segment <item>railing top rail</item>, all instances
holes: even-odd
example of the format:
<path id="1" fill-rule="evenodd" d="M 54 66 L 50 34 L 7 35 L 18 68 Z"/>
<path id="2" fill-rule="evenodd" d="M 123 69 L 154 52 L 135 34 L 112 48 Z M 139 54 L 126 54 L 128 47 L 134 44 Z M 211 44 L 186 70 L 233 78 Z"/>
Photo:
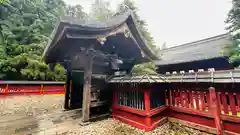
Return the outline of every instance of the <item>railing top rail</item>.
<path id="1" fill-rule="evenodd" d="M 223 70 L 221 71 L 210 71 L 194 72 L 186 73 L 166 74 L 137 74 L 121 76 L 111 76 L 106 80 L 110 83 L 156 83 L 161 83 L 165 82 L 172 83 L 197 83 L 201 82 L 206 83 L 240 83 L 240 70 Z"/>
<path id="2" fill-rule="evenodd" d="M 65 82 L 59 81 L 60 82 L 56 81 L 8 81 L 0 80 L 0 84 L 65 84 Z"/>
<path id="3" fill-rule="evenodd" d="M 158 74 L 134 74 L 136 75 L 128 76 L 130 75 L 120 76 L 113 76 L 108 79 L 108 82 L 111 83 L 162 83 L 166 82 L 166 78 L 165 77 Z"/>
<path id="4" fill-rule="evenodd" d="M 208 71 L 200 72 L 186 73 L 170 74 L 166 74 L 165 76 L 169 82 L 202 82 L 219 83 L 239 83 L 240 81 L 240 70 L 223 70 L 221 71 Z"/>

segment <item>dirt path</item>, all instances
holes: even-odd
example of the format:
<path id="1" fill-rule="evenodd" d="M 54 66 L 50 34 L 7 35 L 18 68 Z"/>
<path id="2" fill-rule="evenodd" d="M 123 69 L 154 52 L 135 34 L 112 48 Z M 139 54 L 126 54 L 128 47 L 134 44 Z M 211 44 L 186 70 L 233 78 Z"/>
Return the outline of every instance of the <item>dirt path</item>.
<path id="1" fill-rule="evenodd" d="M 206 133 L 205 133 L 185 127 L 178 125 L 170 123 L 167 123 L 159 127 L 154 130 L 149 132 L 145 132 L 143 131 L 123 123 L 117 120 L 114 120 L 110 118 L 104 120 L 91 123 L 88 125 L 84 126 L 78 125 L 80 124 L 76 121 L 67 122 L 64 124 L 60 125 L 55 128 L 48 130 L 36 133 L 31 134 L 34 135 L 177 135 L 210 135 Z"/>
<path id="2" fill-rule="evenodd" d="M 0 96 L 0 122 L 18 119 L 24 118 L 22 117 L 36 116 L 61 110 L 63 109 L 63 105 L 64 97 L 63 95 L 33 95 L 29 96 Z"/>

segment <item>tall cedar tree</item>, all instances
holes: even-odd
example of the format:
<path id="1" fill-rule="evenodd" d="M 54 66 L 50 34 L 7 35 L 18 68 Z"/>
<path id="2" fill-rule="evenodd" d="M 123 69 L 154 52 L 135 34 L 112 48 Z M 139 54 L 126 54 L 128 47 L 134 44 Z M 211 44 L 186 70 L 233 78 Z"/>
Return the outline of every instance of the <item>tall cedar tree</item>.
<path id="1" fill-rule="evenodd" d="M 65 73 L 64 68 L 57 64 L 53 72 L 49 70 L 48 65 L 41 61 L 41 56 L 46 45 L 52 31 L 55 26 L 57 19 L 62 15 L 68 15 L 74 17 L 81 18 L 85 14 L 82 10 L 82 7 L 78 5 L 76 6 L 68 6 L 61 0 L 11 0 L 1 4 L 0 7 L 0 79 L 9 80 L 55 80 L 57 81 L 65 79 Z"/>
<path id="2" fill-rule="evenodd" d="M 129 9 L 132 10 L 134 16 L 136 20 L 136 24 L 139 31 L 141 35 L 145 41 L 145 42 L 153 53 L 157 55 L 159 54 L 160 48 L 158 48 L 155 44 L 154 40 L 147 28 L 147 24 L 146 21 L 142 20 L 138 14 L 138 9 L 135 4 L 132 0 L 124 0 L 118 7 L 118 8 L 117 12 L 121 13 Z M 156 67 L 154 62 L 150 62 L 146 63 L 140 64 L 134 66 L 132 70 L 133 73 L 156 73 Z"/>
<path id="3" fill-rule="evenodd" d="M 232 8 L 229 12 L 228 17 L 226 21 L 229 25 L 230 26 L 226 29 L 231 33 L 231 44 L 226 47 L 227 48 L 225 52 L 229 55 L 229 62 L 231 63 L 235 63 L 236 66 L 239 65 L 240 61 L 240 0 L 232 0 Z"/>

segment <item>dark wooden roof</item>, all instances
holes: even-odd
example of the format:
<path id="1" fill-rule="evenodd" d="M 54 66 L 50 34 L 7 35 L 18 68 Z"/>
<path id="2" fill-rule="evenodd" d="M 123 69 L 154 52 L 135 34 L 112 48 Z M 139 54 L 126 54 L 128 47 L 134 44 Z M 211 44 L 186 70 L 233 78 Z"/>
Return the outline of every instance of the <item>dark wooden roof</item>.
<path id="1" fill-rule="evenodd" d="M 114 51 L 120 57 L 124 60 L 126 59 L 125 63 L 135 64 L 151 60 L 156 60 L 158 59 L 152 52 L 145 43 L 144 39 L 142 38 L 135 25 L 134 17 L 131 11 L 126 12 L 113 17 L 105 22 L 101 22 L 85 20 L 77 20 L 72 18 L 66 17 L 62 17 L 53 32 L 50 40 L 43 54 L 43 59 L 48 63 L 57 63 L 74 56 L 76 53 L 80 52 L 80 47 L 87 47 L 94 44 L 94 49 L 100 50 L 106 54 L 110 54 Z M 127 27 L 128 31 L 130 32 L 131 38 L 126 38 L 123 32 L 119 32 L 122 27 Z M 98 37 L 106 37 L 106 42 L 102 46 L 97 40 Z"/>
<path id="2" fill-rule="evenodd" d="M 175 64 L 185 63 L 189 62 L 198 61 L 215 58 L 224 57 L 222 54 L 222 50 L 226 44 L 227 45 L 229 43 L 228 38 L 228 34 L 223 34 L 221 35 L 220 35 L 201 40 L 185 44 L 169 48 L 165 49 L 160 52 L 161 60 L 158 60 L 156 63 L 157 66 L 161 66 Z"/>

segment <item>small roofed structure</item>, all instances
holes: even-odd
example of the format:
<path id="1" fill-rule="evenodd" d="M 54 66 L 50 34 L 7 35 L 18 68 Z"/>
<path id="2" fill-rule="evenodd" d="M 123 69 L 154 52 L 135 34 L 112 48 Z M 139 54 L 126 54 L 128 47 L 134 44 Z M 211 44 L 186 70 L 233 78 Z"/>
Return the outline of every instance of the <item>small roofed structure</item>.
<path id="1" fill-rule="evenodd" d="M 112 111 L 112 118 L 116 119 L 146 131 L 150 131 L 162 124 L 166 122 L 166 118 L 160 115 L 164 115 L 166 108 L 165 104 L 166 104 L 164 97 L 166 94 L 166 88 L 170 85 L 166 81 L 165 77 L 158 74 L 134 74 L 130 76 L 115 76 L 108 78 L 108 82 L 110 85 L 113 92 Z"/>
<path id="2" fill-rule="evenodd" d="M 109 66 L 112 69 L 116 69 L 116 67 L 111 67 L 110 59 L 116 57 L 124 63 L 118 66 L 118 70 L 130 70 L 134 64 L 145 62 L 151 60 L 156 60 L 157 58 L 151 51 L 145 43 L 137 29 L 135 24 L 134 17 L 131 11 L 126 12 L 112 17 L 112 19 L 103 22 L 78 20 L 72 18 L 64 17 L 61 18 L 52 35 L 51 40 L 44 52 L 43 57 L 46 63 L 62 63 L 67 60 L 71 60 L 72 65 L 72 69 L 81 69 L 85 60 L 78 58 L 87 51 L 95 54 L 96 56 L 93 60 L 93 73 L 105 73 L 110 71 Z"/>
<path id="3" fill-rule="evenodd" d="M 178 71 L 176 72 L 184 71 L 188 72 L 190 70 L 198 71 L 198 69 L 203 69 L 207 71 L 209 68 L 213 68 L 216 70 L 223 70 L 232 69 L 233 65 L 229 64 L 227 57 L 223 55 L 223 51 L 224 47 L 230 43 L 229 40 L 229 34 L 227 33 L 228 34 L 223 34 L 212 37 L 181 45 L 165 49 L 160 52 L 161 58 L 161 60 L 157 61 L 156 64 L 158 68 L 158 72 L 161 73 L 165 74 L 167 72 L 171 72 Z"/>
<path id="4" fill-rule="evenodd" d="M 89 119 L 91 103 L 90 95 L 93 88 L 90 86 L 98 86 L 92 85 L 95 81 L 91 79 L 95 74 L 106 75 L 111 75 L 117 71 L 125 71 L 129 73 L 134 65 L 145 62 L 159 59 L 152 52 L 145 43 L 140 33 L 138 32 L 132 12 L 130 10 L 114 16 L 109 20 L 102 22 L 83 20 L 77 20 L 72 18 L 66 17 L 61 18 L 52 34 L 51 39 L 44 52 L 43 57 L 46 63 L 50 64 L 50 68 L 54 64 L 58 63 L 62 64 L 65 68 L 67 72 L 67 77 L 65 97 L 65 104 L 64 106 L 67 110 L 72 101 L 70 98 L 75 100 L 81 98 L 82 103 L 83 121 L 88 121 Z M 83 91 L 79 88 L 70 90 L 70 83 L 72 79 L 72 70 L 84 71 L 84 77 L 80 77 Z"/>

